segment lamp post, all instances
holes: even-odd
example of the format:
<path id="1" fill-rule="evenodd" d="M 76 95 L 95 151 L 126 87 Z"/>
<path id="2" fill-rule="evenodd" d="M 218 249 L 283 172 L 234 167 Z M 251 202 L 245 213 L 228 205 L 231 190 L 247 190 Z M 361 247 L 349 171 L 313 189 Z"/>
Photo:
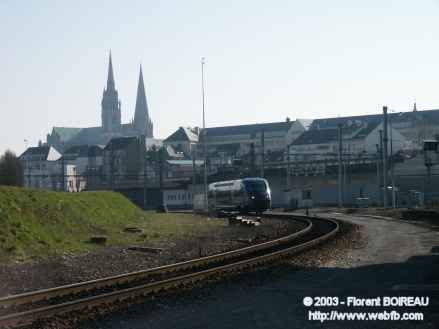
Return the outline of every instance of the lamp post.
<path id="1" fill-rule="evenodd" d="M 391 180 L 392 196 L 392 208 L 396 208 L 396 203 L 395 184 L 394 179 L 393 160 L 393 137 L 392 120 L 392 116 L 390 115 L 388 116 L 388 120 L 390 131 L 390 152 L 389 163 Z"/>
<path id="2" fill-rule="evenodd" d="M 393 151 L 393 138 L 392 115 L 388 115 L 388 119 L 390 131 L 390 160 L 389 160 L 391 180 L 392 190 L 392 207 L 395 208 L 397 207 L 396 200 L 395 181 L 394 172 Z M 394 113 L 396 112 L 393 110 L 389 110 Z M 403 114 L 399 111 L 399 115 Z"/>
<path id="3" fill-rule="evenodd" d="M 387 106 L 384 106 L 383 109 L 383 146 L 384 147 L 383 152 L 383 183 L 384 187 L 383 202 L 383 207 L 387 209 L 387 191 L 388 159 L 388 121 Z"/>
<path id="4" fill-rule="evenodd" d="M 343 159 L 342 158 L 342 153 L 343 149 L 342 140 L 343 136 L 342 135 L 342 124 L 339 124 L 338 127 L 338 187 L 338 207 L 341 208 L 343 207 L 343 180 L 342 163 Z"/>
<path id="5" fill-rule="evenodd" d="M 203 139 L 204 171 L 204 205 L 207 211 L 208 208 L 207 187 L 207 161 L 206 140 L 206 135 L 205 114 L 205 94 L 204 75 L 204 71 L 205 59 L 203 56 L 201 59 L 201 76 L 202 98 L 202 108 L 203 130 Z"/>

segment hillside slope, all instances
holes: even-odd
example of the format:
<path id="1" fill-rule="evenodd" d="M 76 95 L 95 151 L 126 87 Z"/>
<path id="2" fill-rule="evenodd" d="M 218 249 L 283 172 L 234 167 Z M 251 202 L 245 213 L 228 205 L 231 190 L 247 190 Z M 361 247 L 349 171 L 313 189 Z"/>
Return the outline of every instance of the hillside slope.
<path id="1" fill-rule="evenodd" d="M 28 189 L 0 186 L 0 261 L 17 260 L 26 260 L 32 258 L 38 258 L 70 252 L 80 252 L 100 248 L 101 246 L 89 242 L 91 235 L 104 235 L 108 237 L 107 245 L 126 245 L 148 243 L 153 240 L 164 239 L 174 236 L 184 237 L 192 234 L 196 231 L 210 230 L 224 224 L 216 223 L 212 221 L 208 222 L 202 217 L 189 214 L 160 214 L 145 212 L 136 206 L 119 193 L 103 191 L 95 192 L 67 193 L 62 192 L 40 191 Z M 127 227 L 138 227 L 144 232 L 135 234 L 123 231 Z"/>

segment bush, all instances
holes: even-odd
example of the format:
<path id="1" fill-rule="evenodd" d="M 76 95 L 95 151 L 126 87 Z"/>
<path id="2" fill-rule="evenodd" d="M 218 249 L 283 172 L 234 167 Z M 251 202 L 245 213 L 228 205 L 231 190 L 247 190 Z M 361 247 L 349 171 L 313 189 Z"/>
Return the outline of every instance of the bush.
<path id="1" fill-rule="evenodd" d="M 12 151 L 8 150 L 0 157 L 0 185 L 17 186 L 23 186 L 23 170 L 22 165 L 20 161 Z"/>

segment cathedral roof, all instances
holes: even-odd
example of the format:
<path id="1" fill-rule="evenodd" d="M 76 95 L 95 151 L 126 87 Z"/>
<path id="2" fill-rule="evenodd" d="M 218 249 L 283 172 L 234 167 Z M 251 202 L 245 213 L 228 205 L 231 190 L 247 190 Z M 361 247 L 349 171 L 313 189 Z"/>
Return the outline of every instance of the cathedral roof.
<path id="1" fill-rule="evenodd" d="M 106 136 L 104 134 L 102 127 L 92 127 L 88 128 L 84 128 L 70 140 L 69 139 L 68 144 L 72 145 L 102 145 L 106 144 L 107 140 Z"/>
<path id="2" fill-rule="evenodd" d="M 52 135 L 54 133 L 58 135 L 60 138 L 62 142 L 66 142 L 73 138 L 76 135 L 82 130 L 82 128 L 70 127 L 53 127 Z"/>

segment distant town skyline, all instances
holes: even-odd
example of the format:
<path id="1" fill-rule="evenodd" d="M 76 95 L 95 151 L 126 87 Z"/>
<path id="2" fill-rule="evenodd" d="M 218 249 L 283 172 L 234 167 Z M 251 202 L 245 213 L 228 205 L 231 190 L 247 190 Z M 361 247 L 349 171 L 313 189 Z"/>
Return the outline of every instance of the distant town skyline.
<path id="1" fill-rule="evenodd" d="M 4 42 L 0 56 L 2 71 L 0 78 L 0 154 L 8 148 L 19 154 L 28 146 L 33 146 L 45 138 L 52 126 L 83 127 L 100 126 L 101 100 L 107 77 L 108 51 L 112 51 L 115 81 L 121 101 L 123 123 L 134 117 L 139 65 L 142 64 L 147 99 L 156 137 L 166 138 L 180 126 L 202 126 L 200 66 L 201 57 L 206 57 L 206 122 L 208 127 L 215 126 L 280 121 L 290 118 L 317 118 L 379 113 L 384 104 L 397 111 L 410 111 L 416 100 L 419 110 L 439 108 L 439 46 L 437 42 L 439 31 L 439 2 L 434 0 L 416 1 L 333 1 L 278 1 L 268 2 L 243 0 L 222 2 L 204 1 L 173 1 L 153 2 L 133 1 L 127 6 L 115 1 L 107 1 L 105 7 L 84 1 L 60 4 L 49 1 L 30 1 L 25 6 L 12 1 L 0 2 L 1 38 Z"/>

